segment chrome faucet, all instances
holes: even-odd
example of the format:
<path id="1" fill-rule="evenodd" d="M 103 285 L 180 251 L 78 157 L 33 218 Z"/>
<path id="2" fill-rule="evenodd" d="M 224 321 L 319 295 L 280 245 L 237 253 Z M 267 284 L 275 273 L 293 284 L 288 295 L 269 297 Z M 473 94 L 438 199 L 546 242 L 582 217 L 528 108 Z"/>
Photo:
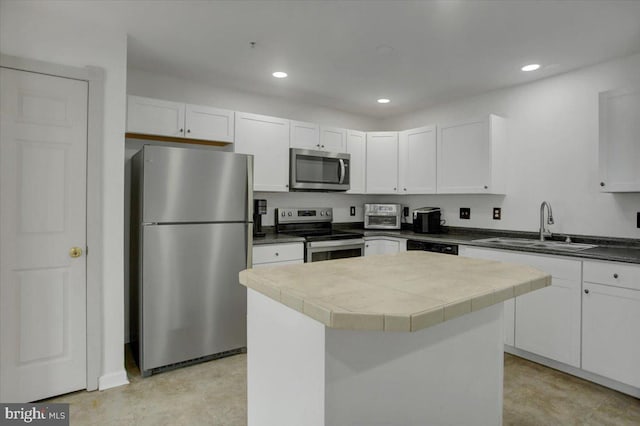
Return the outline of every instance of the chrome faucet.
<path id="1" fill-rule="evenodd" d="M 540 207 L 540 224 L 539 237 L 540 241 L 545 241 L 545 237 L 551 237 L 552 233 L 549 230 L 545 229 L 544 214 L 544 207 L 546 206 L 548 210 L 548 215 L 547 224 L 554 224 L 551 205 L 547 201 L 543 201 Z"/>

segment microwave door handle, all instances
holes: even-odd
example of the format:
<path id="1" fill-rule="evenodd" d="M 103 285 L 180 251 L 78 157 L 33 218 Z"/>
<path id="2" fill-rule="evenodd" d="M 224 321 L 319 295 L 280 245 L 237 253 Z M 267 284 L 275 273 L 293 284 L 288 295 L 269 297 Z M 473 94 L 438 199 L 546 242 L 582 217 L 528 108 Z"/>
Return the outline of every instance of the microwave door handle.
<path id="1" fill-rule="evenodd" d="M 340 175 L 339 184 L 342 184 L 344 180 L 346 172 L 345 168 L 345 164 L 343 159 L 339 159 L 340 167 Z"/>

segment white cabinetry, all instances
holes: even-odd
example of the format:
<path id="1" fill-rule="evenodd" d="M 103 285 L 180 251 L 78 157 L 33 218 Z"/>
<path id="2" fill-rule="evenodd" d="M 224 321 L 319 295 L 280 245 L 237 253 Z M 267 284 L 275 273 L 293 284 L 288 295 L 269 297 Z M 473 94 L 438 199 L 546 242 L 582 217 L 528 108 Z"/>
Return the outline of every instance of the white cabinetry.
<path id="1" fill-rule="evenodd" d="M 284 119 L 247 113 L 236 113 L 236 135 L 235 152 L 254 155 L 254 190 L 258 191 L 279 192 L 287 192 L 289 175 L 289 121 Z"/>
<path id="2" fill-rule="evenodd" d="M 367 237 L 365 240 L 365 245 L 364 256 L 399 253 L 397 252 L 406 251 L 406 239 L 387 237 Z"/>
<path id="3" fill-rule="evenodd" d="M 438 130 L 437 153 L 437 184 L 439 193 L 475 193 L 504 194 L 506 190 L 506 132 L 505 119 L 494 115 L 488 115 L 480 119 L 457 122 L 440 126 Z"/>
<path id="4" fill-rule="evenodd" d="M 640 389 L 640 335 L 638 328 L 640 321 L 640 267 L 609 262 L 584 261 L 582 307 L 583 311 L 582 338 L 582 365 L 583 369 Z"/>
<path id="5" fill-rule="evenodd" d="M 600 93 L 599 106 L 599 155 L 600 187 L 603 192 L 640 192 L 640 88 L 631 90 L 617 90 Z"/>
<path id="6" fill-rule="evenodd" d="M 350 155 L 350 189 L 347 193 L 358 194 L 365 194 L 366 148 L 366 133 L 353 130 L 347 130 L 347 143 L 346 150 Z"/>
<path id="7" fill-rule="evenodd" d="M 293 243 L 271 244 L 257 245 L 253 246 L 253 268 L 268 266 L 279 266 L 289 264 L 298 264 L 304 262 L 304 251 L 303 242 L 298 243 Z"/>
<path id="8" fill-rule="evenodd" d="M 151 135 L 226 142 L 234 142 L 234 111 L 205 106 L 201 106 L 143 97 L 129 95 L 127 113 L 127 132 Z"/>
<path id="9" fill-rule="evenodd" d="M 581 299 L 580 291 L 581 283 L 581 261 L 541 255 L 524 254 L 504 251 L 475 248 L 466 248 L 460 251 L 461 255 L 527 265 L 539 269 L 552 275 L 552 285 L 515 298 L 515 317 L 512 343 L 504 342 L 517 348 L 576 367 L 580 367 L 580 335 L 581 313 L 580 309 Z M 506 319 L 505 329 L 511 334 L 511 319 Z M 512 308 L 505 303 L 505 319 L 507 310 Z"/>
<path id="10" fill-rule="evenodd" d="M 290 147 L 295 148 L 318 150 L 320 149 L 320 132 L 319 127 L 316 123 L 311 123 L 295 121 L 290 121 Z"/>
<path id="11" fill-rule="evenodd" d="M 425 127 L 399 132 L 399 193 L 404 194 L 432 194 L 436 192 L 436 129 L 434 125 Z"/>
<path id="12" fill-rule="evenodd" d="M 325 151 L 342 153 L 346 152 L 347 140 L 347 129 L 324 127 L 320 127 L 320 149 Z"/>
<path id="13" fill-rule="evenodd" d="M 366 192 L 370 194 L 390 194 L 398 192 L 398 132 L 367 132 L 366 162 Z"/>

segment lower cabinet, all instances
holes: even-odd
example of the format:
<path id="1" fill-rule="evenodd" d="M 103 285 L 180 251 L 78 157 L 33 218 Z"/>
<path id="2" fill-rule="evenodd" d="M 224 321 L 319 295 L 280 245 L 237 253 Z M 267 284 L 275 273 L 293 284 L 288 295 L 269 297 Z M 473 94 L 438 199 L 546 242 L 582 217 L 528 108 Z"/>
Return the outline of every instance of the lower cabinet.
<path id="1" fill-rule="evenodd" d="M 288 264 L 297 264 L 304 263 L 304 246 L 302 242 L 298 243 L 267 244 L 259 245 L 255 245 L 252 252 L 253 258 L 253 268 L 256 268 L 268 266 L 280 266 Z"/>
<path id="2" fill-rule="evenodd" d="M 640 389 L 640 333 L 638 329 L 640 322 L 640 267 L 609 262 L 584 261 L 584 278 L 582 300 L 582 369 L 615 380 Z"/>
<path id="3" fill-rule="evenodd" d="M 552 283 L 549 287 L 515 298 L 515 306 L 505 304 L 505 343 L 535 354 L 576 367 L 580 368 L 581 280 L 581 261 L 555 257 L 465 247 L 459 254 L 466 256 L 522 264 L 534 267 L 552 275 Z M 513 341 L 511 337 L 512 317 L 513 319 Z"/>
<path id="4" fill-rule="evenodd" d="M 401 251 L 406 251 L 406 239 L 386 237 L 384 238 L 379 238 L 369 238 L 365 239 L 365 247 L 364 254 L 365 256 L 397 253 Z"/>

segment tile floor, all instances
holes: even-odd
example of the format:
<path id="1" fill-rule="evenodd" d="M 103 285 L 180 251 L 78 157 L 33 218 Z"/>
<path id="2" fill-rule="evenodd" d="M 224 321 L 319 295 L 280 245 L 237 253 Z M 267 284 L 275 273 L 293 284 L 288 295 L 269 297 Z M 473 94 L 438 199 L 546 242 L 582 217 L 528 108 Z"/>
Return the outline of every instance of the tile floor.
<path id="1" fill-rule="evenodd" d="M 137 368 L 131 361 L 131 357 L 127 356 L 130 385 L 99 392 L 75 392 L 48 401 L 52 402 L 66 402 L 71 404 L 71 426 L 92 425 L 182 425 L 195 426 L 199 425 L 236 426 L 246 425 L 246 355 L 242 354 L 164 373 L 142 379 Z M 640 400 L 542 366 L 511 355 L 505 355 L 504 425 L 525 426 L 563 426 L 576 425 L 605 426 L 640 425 Z"/>

